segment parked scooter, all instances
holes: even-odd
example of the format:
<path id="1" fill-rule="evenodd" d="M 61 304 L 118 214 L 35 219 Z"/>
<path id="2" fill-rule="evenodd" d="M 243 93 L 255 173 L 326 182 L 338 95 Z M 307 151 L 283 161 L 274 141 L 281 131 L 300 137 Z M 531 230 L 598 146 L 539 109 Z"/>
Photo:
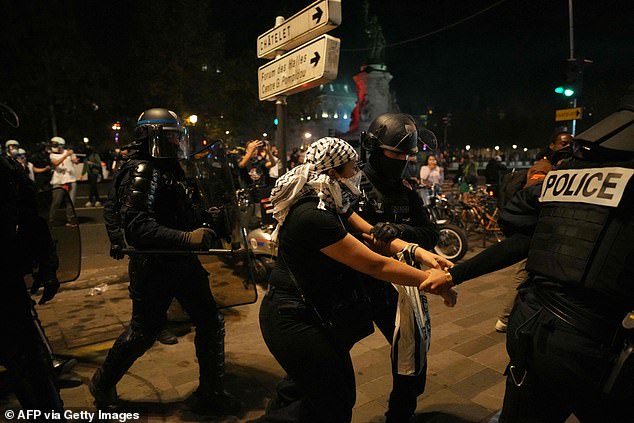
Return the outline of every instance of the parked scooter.
<path id="1" fill-rule="evenodd" d="M 270 274 L 273 269 L 277 255 L 277 247 L 276 243 L 272 241 L 271 236 L 275 228 L 276 223 L 272 215 L 272 207 L 269 198 L 260 199 L 259 205 L 253 201 L 250 191 L 247 189 L 240 189 L 236 191 L 236 196 L 241 214 L 245 220 L 251 222 L 247 237 L 249 248 L 252 254 L 253 262 L 255 268 L 254 275 L 256 283 L 263 285 L 267 285 Z"/>
<path id="2" fill-rule="evenodd" d="M 421 186 L 417 190 L 425 205 L 431 221 L 436 224 L 439 230 L 439 241 L 433 250 L 438 254 L 454 262 L 459 260 L 464 257 L 468 250 L 468 237 L 466 231 L 459 226 L 460 220 L 444 195 L 440 194 L 437 186 L 433 185 L 431 187 L 425 186 Z"/>

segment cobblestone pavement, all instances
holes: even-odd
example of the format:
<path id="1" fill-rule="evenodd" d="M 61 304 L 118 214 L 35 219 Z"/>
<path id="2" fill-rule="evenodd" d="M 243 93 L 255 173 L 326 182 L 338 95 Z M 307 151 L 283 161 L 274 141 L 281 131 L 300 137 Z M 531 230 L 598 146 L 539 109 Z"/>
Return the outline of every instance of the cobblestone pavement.
<path id="1" fill-rule="evenodd" d="M 505 334 L 496 332 L 494 326 L 505 296 L 512 290 L 510 282 L 513 269 L 507 268 L 460 285 L 458 305 L 454 308 L 446 308 L 439 297 L 431 296 L 432 342 L 428 357 L 428 377 L 425 393 L 419 397 L 416 422 L 486 422 L 501 407 L 504 390 L 503 372 L 508 360 L 505 348 Z M 244 402 L 244 411 L 238 416 L 200 416 L 190 413 L 182 402 L 197 386 L 198 372 L 193 343 L 193 334 L 187 323 L 176 326 L 180 341 L 175 345 L 156 344 L 132 366 L 117 387 L 125 411 L 139 411 L 144 422 L 188 422 L 192 421 L 243 422 L 261 415 L 278 382 L 284 373 L 268 351 L 261 337 L 258 322 L 259 303 L 264 291 L 258 288 L 259 299 L 256 303 L 224 310 L 226 325 L 226 388 Z M 56 353 L 76 358 L 79 362 L 70 374 L 83 382 L 79 387 L 61 390 L 66 409 L 95 411 L 87 384 L 94 371 L 102 362 L 115 337 L 121 332 L 129 320 L 131 304 L 127 294 L 127 267 L 125 261 L 115 262 L 107 256 L 105 244 L 99 242 L 97 246 L 86 243 L 81 277 L 77 281 L 64 284 L 54 301 L 37 309 Z M 382 335 L 377 331 L 353 347 L 352 355 L 356 373 L 357 400 L 353 416 L 354 423 L 383 422 L 391 383 L 389 347 Z M 19 404 L 11 394 L 4 394 L 0 399 L 0 410 L 17 409 Z M 96 224 L 82 225 L 82 239 L 98 235 L 104 228 Z M 89 295 L 90 289 L 105 282 L 109 288 L 100 294 Z M 479 251 L 482 243 L 476 241 L 467 258 Z"/>

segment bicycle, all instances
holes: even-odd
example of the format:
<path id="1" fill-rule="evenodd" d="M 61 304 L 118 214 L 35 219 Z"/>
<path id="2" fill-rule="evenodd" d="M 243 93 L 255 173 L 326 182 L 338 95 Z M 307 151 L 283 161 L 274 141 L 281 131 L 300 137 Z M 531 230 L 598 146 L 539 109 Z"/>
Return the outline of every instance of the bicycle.
<path id="1" fill-rule="evenodd" d="M 460 201 L 462 209 L 460 215 L 460 219 L 463 225 L 468 232 L 482 235 L 483 247 L 485 247 L 487 238 L 491 234 L 498 243 L 505 238 L 499 226 L 497 220 L 499 216 L 499 210 L 495 202 L 491 197 L 488 192 L 481 190 L 470 195 L 470 198 L 465 198 L 466 201 Z"/>

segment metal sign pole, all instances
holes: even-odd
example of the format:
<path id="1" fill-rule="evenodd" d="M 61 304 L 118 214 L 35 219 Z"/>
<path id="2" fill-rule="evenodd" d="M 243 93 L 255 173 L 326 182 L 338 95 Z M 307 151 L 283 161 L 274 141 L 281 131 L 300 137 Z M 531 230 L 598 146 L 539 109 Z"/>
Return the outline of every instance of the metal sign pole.
<path id="1" fill-rule="evenodd" d="M 257 58 L 274 59 L 258 68 L 258 87 L 260 101 L 271 100 L 276 101 L 276 111 L 277 125 L 275 139 L 276 145 L 281 152 L 281 162 L 280 177 L 287 169 L 287 142 L 286 138 L 287 110 L 287 96 L 310 89 L 323 83 L 332 81 L 337 77 L 340 46 L 340 39 L 324 34 L 341 23 L 341 0 L 317 0 L 286 20 L 283 16 L 277 16 L 273 28 L 259 36 L 257 40 Z"/>
<path id="2" fill-rule="evenodd" d="M 275 137 L 277 145 L 281 155 L 282 168 L 280 171 L 279 176 L 280 176 L 287 171 L 287 156 L 286 133 L 286 107 L 287 105 L 286 96 L 278 96 L 276 99 L 276 116 L 278 120 L 278 124 Z"/>

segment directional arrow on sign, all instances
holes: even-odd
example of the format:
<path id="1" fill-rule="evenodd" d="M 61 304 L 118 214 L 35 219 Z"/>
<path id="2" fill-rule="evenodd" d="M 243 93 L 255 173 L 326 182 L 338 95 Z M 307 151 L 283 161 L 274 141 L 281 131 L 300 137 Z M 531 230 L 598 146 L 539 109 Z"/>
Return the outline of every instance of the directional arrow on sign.
<path id="1" fill-rule="evenodd" d="M 258 70 L 258 76 L 259 96 L 260 100 L 272 99 L 279 95 L 288 95 L 306 90 L 326 82 L 334 80 L 337 76 L 340 45 L 340 39 L 327 35 L 323 35 L 307 43 L 262 66 Z"/>
<path id="2" fill-rule="evenodd" d="M 259 36 L 257 40 L 257 57 L 270 59 L 275 58 L 278 52 L 290 50 L 314 38 L 319 36 L 340 25 L 341 21 L 341 0 L 318 0 L 294 15 L 287 19 L 282 23 Z"/>
<path id="3" fill-rule="evenodd" d="M 555 121 L 564 121 L 577 120 L 582 118 L 582 114 L 583 108 L 581 107 L 577 107 L 579 108 L 561 109 L 556 111 Z"/>

